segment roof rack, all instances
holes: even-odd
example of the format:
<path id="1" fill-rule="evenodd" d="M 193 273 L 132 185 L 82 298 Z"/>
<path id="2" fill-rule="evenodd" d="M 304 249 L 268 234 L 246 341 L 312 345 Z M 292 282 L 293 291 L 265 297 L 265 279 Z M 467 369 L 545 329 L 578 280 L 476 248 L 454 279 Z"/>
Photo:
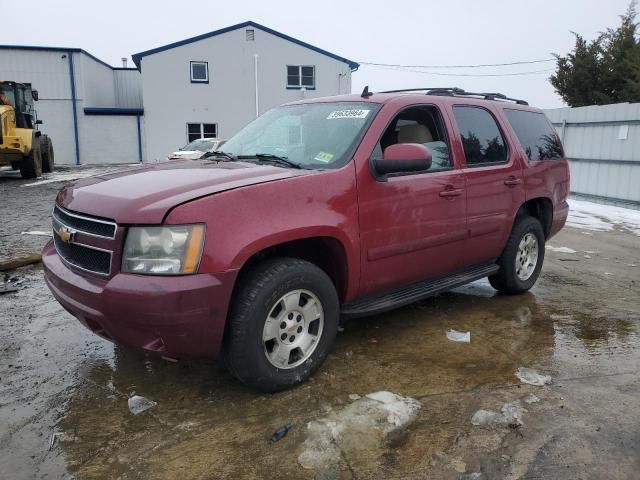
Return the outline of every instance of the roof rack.
<path id="1" fill-rule="evenodd" d="M 512 98 L 500 93 L 482 93 L 468 92 L 463 89 L 456 87 L 427 87 L 425 88 L 416 88 L 393 90 L 384 91 L 379 93 L 404 93 L 426 91 L 425 95 L 448 96 L 457 96 L 480 97 L 489 100 L 495 100 L 510 101 L 520 105 L 528 105 L 528 101 Z M 372 92 L 366 92 L 370 94 Z"/>

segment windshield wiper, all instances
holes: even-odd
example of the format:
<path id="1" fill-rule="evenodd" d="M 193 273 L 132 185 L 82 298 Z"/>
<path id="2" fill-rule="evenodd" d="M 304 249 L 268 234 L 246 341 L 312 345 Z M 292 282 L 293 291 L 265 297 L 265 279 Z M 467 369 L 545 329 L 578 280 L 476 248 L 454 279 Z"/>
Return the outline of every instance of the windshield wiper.
<path id="1" fill-rule="evenodd" d="M 240 155 L 236 158 L 241 159 L 250 159 L 254 158 L 260 160 L 262 160 L 281 165 L 294 168 L 301 169 L 305 168 L 300 164 L 296 162 L 290 160 L 286 157 L 272 154 L 268 153 L 259 153 L 252 155 Z"/>
<path id="2" fill-rule="evenodd" d="M 209 152 L 205 153 L 203 157 L 206 158 L 222 158 L 220 157 L 227 159 L 224 161 L 237 161 L 238 159 L 239 158 L 229 153 L 219 150 L 211 152 Z"/>

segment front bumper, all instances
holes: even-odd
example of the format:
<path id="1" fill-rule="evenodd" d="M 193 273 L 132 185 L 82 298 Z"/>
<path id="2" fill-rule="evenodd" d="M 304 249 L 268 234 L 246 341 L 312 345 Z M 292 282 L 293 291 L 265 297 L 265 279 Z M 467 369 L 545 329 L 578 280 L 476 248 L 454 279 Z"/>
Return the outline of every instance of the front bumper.
<path id="1" fill-rule="evenodd" d="M 52 241 L 43 248 L 43 261 L 46 283 L 60 304 L 92 331 L 106 339 L 132 347 L 155 352 L 170 358 L 201 357 L 216 357 L 221 348 L 228 307 L 237 271 L 208 274 L 163 277 L 119 273 L 108 279 L 98 278 L 75 270 L 65 264 L 57 254 Z"/>

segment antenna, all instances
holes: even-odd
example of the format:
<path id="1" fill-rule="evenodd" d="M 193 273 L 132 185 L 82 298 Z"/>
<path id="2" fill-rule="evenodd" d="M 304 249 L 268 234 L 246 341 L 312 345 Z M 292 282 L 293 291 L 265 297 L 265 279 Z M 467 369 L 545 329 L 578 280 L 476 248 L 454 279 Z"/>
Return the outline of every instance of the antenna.
<path id="1" fill-rule="evenodd" d="M 368 85 L 366 86 L 365 86 L 361 94 L 362 99 L 363 98 L 367 98 L 373 95 L 373 92 L 370 92 L 369 89 Z"/>

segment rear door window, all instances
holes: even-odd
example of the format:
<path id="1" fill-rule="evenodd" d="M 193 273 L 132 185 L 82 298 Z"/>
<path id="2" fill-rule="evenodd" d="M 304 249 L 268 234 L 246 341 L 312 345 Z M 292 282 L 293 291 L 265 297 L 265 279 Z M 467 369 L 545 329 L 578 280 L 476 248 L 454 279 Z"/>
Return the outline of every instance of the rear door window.
<path id="1" fill-rule="evenodd" d="M 543 113 L 512 109 L 505 109 L 505 114 L 529 160 L 534 161 L 562 159 L 564 155 L 561 143 L 556 131 L 551 125 Z"/>
<path id="2" fill-rule="evenodd" d="M 492 114 L 483 108 L 477 107 L 457 106 L 453 108 L 464 149 L 467 167 L 476 167 L 507 163 L 507 150 L 503 136 Z"/>

